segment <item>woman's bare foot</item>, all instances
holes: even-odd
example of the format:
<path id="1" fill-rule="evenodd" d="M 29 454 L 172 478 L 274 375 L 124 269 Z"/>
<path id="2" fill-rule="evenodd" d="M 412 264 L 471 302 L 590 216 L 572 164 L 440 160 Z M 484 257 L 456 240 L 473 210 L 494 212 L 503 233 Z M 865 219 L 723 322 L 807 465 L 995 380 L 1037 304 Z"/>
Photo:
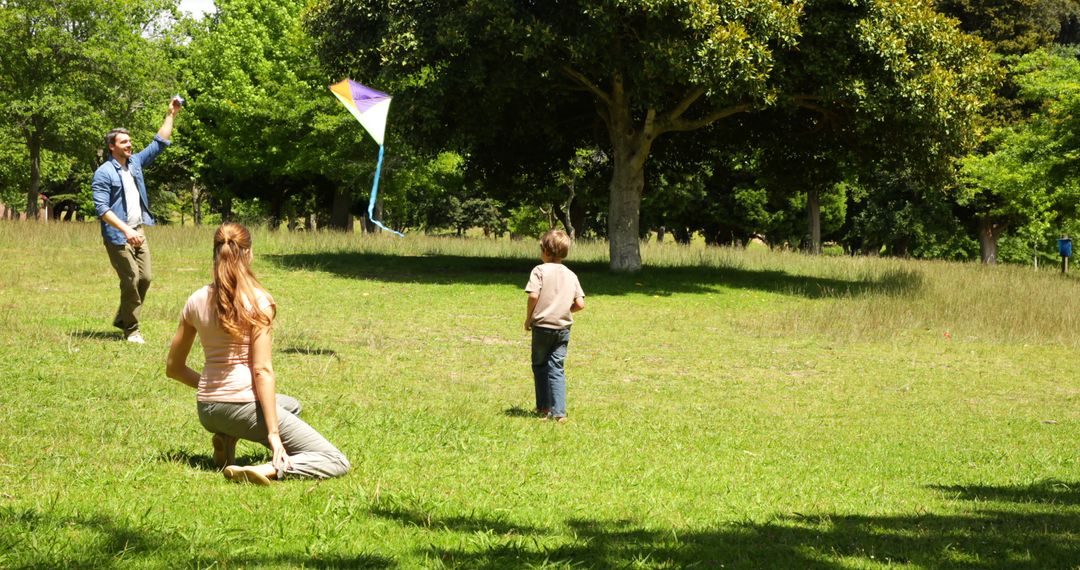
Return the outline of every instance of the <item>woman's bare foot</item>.
<path id="1" fill-rule="evenodd" d="M 248 466 L 242 467 L 234 465 L 229 465 L 223 471 L 224 477 L 228 480 L 239 483 L 247 483 L 259 486 L 270 486 L 271 480 L 264 471 L 264 466 Z"/>
<path id="2" fill-rule="evenodd" d="M 238 438 L 219 433 L 213 435 L 212 440 L 213 450 L 213 460 L 215 465 L 218 469 L 222 469 L 235 463 L 235 450 Z"/>

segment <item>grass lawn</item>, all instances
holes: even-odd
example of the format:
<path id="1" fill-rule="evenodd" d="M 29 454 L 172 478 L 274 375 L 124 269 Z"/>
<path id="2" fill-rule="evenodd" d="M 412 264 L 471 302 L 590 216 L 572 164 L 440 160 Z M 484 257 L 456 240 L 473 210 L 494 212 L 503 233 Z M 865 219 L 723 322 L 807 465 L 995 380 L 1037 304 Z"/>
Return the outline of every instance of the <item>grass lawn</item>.
<path id="1" fill-rule="evenodd" d="M 154 227 L 150 233 L 155 279 L 143 311 L 145 346 L 127 345 L 110 325 L 119 294 L 96 225 L 8 223 L 0 223 L 0 568 L 564 568 L 1080 568 L 1080 282 L 1052 271 L 888 259 L 812 258 L 789 253 L 646 244 L 646 269 L 635 275 L 610 274 L 604 244 L 578 243 L 567 262 L 580 276 L 589 307 L 576 318 L 567 366 L 569 422 L 561 425 L 529 418 L 533 400 L 522 289 L 539 252 L 536 242 L 255 232 L 256 272 L 278 301 L 274 360 L 279 390 L 305 403 L 304 418 L 349 456 L 355 469 L 344 479 L 288 482 L 262 488 L 230 484 L 210 466 L 210 435 L 198 425 L 192 390 L 164 376 L 165 353 L 185 298 L 210 279 L 211 228 Z M 266 460 L 265 450 L 243 442 L 237 452 L 243 463 Z M 197 344 L 191 364 L 202 368 Z"/>

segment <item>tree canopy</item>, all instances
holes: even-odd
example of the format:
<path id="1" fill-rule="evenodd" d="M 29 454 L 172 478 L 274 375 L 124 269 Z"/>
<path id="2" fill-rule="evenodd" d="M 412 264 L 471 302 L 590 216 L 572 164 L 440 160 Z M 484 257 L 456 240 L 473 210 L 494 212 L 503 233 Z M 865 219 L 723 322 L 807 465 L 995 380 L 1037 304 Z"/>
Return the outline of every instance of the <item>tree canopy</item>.
<path id="1" fill-rule="evenodd" d="M 611 151 L 613 169 L 609 185 L 608 218 L 612 269 L 633 271 L 640 267 L 638 240 L 645 165 L 658 136 L 703 129 L 736 115 L 778 108 L 802 109 L 814 116 L 801 122 L 839 122 L 835 128 L 858 137 L 886 125 L 902 138 L 915 130 L 927 143 L 907 146 L 930 156 L 948 155 L 972 136 L 970 124 L 992 79 L 992 67 L 982 47 L 922 1 L 703 2 L 688 0 L 621 1 L 603 0 L 539 3 L 502 0 L 406 3 L 389 0 L 323 0 L 311 14 L 308 25 L 319 44 L 319 53 L 329 67 L 355 76 L 379 78 L 405 94 L 419 132 L 460 141 L 470 147 L 470 157 L 491 171 L 523 172 L 568 160 L 574 149 L 598 143 Z"/>
<path id="2" fill-rule="evenodd" d="M 37 212 L 44 152 L 70 155 L 85 169 L 95 160 L 104 134 L 112 126 L 148 124 L 154 114 L 160 120 L 161 109 L 176 85 L 165 47 L 169 44 L 167 15 L 172 3 L 165 0 L 133 0 L 125 3 L 106 0 L 6 0 L 0 10 L 0 120 L 12 126 L 26 151 L 26 212 L 31 215 Z"/>

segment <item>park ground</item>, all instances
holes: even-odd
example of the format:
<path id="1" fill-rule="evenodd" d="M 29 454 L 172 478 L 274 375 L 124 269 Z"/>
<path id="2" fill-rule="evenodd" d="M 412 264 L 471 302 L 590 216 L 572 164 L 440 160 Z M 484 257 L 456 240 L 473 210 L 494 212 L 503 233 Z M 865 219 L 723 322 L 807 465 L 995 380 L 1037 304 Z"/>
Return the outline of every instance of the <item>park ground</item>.
<path id="1" fill-rule="evenodd" d="M 155 277 L 143 314 L 146 346 L 127 345 L 109 325 L 117 302 L 116 282 L 94 223 L 50 224 L 4 222 L 0 235 L 0 568 L 994 568 L 1080 568 L 1080 285 L 1073 276 L 1032 268 L 842 257 L 654 243 L 643 246 L 644 270 L 631 276 L 609 273 L 603 243 L 579 243 L 568 260 L 588 294 L 588 308 L 576 317 L 568 362 L 570 423 L 534 420 L 522 288 L 539 251 L 534 241 L 255 232 L 256 272 L 278 301 L 274 363 L 281 391 L 304 401 L 304 417 L 349 456 L 355 469 L 341 480 L 284 482 L 265 489 L 228 483 L 211 467 L 209 434 L 197 423 L 193 391 L 163 375 L 167 346 L 186 295 L 209 281 L 212 228 L 162 227 L 150 231 Z M 255 444 L 240 445 L 241 462 L 263 461 L 268 455 Z"/>

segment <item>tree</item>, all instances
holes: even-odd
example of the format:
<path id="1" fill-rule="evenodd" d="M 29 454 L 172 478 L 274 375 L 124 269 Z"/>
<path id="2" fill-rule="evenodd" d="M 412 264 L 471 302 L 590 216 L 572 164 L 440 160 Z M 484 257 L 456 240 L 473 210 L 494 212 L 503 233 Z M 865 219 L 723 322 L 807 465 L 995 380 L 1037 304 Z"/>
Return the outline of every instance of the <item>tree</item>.
<path id="1" fill-rule="evenodd" d="M 706 2 L 686 0 L 581 0 L 557 3 L 504 0 L 404 3 L 391 0 L 323 0 L 308 22 L 328 66 L 367 77 L 379 76 L 396 81 L 418 110 L 418 120 L 442 133 L 438 140 L 464 139 L 474 160 L 486 161 L 492 169 L 523 169 L 540 160 L 526 156 L 534 153 L 546 158 L 546 166 L 567 161 L 574 149 L 603 140 L 612 156 L 608 219 L 612 269 L 631 271 L 639 269 L 638 226 L 646 163 L 655 140 L 670 133 L 693 131 L 737 115 L 781 104 L 815 111 L 851 109 L 873 118 L 890 109 L 934 131 L 964 137 L 970 108 L 977 107 L 986 66 L 980 49 L 921 1 Z M 822 24 L 816 46 L 832 52 L 800 56 L 803 20 Z M 837 17 L 811 18 L 819 10 Z"/>
<path id="2" fill-rule="evenodd" d="M 217 0 L 217 13 L 194 32 L 185 67 L 189 75 L 191 142 L 197 149 L 198 179 L 220 199 L 228 197 L 259 198 L 268 205 L 271 225 L 277 228 L 290 202 L 308 202 L 304 197 L 317 198 L 331 212 L 330 222 L 341 229 L 351 229 L 352 183 L 362 131 L 327 91 L 327 77 L 313 61 L 313 46 L 300 26 L 305 0 Z"/>
<path id="3" fill-rule="evenodd" d="M 1076 215 L 1080 170 L 1075 163 L 1080 154 L 1080 89 L 1080 47 L 1041 50 L 1020 58 L 1012 69 L 1019 87 L 1019 96 L 1039 110 L 1027 121 L 996 129 L 986 141 L 991 151 L 966 157 L 962 165 L 964 183 L 960 203 L 973 207 L 980 222 L 979 236 L 983 263 L 997 262 L 997 241 L 1007 229 L 1015 228 L 1030 241 L 1039 241 L 1062 214 Z"/>
<path id="4" fill-rule="evenodd" d="M 1035 51 L 1052 43 L 1071 19 L 1080 16 L 1080 4 L 1073 0 L 938 0 L 937 7 L 944 13 L 958 19 L 963 30 L 977 35 L 990 43 L 995 53 L 1010 55 L 1021 55 Z"/>
<path id="5" fill-rule="evenodd" d="M 169 41 L 164 32 L 172 2 L 168 0 L 135 0 L 123 3 L 106 0 L 5 0 L 0 6 L 0 122 L 16 127 L 27 153 L 26 213 L 30 216 L 37 214 L 43 151 L 72 154 L 90 168 L 105 131 L 117 124 L 140 127 L 151 123 L 146 106 L 150 101 L 158 119 L 175 81 L 161 45 Z"/>

